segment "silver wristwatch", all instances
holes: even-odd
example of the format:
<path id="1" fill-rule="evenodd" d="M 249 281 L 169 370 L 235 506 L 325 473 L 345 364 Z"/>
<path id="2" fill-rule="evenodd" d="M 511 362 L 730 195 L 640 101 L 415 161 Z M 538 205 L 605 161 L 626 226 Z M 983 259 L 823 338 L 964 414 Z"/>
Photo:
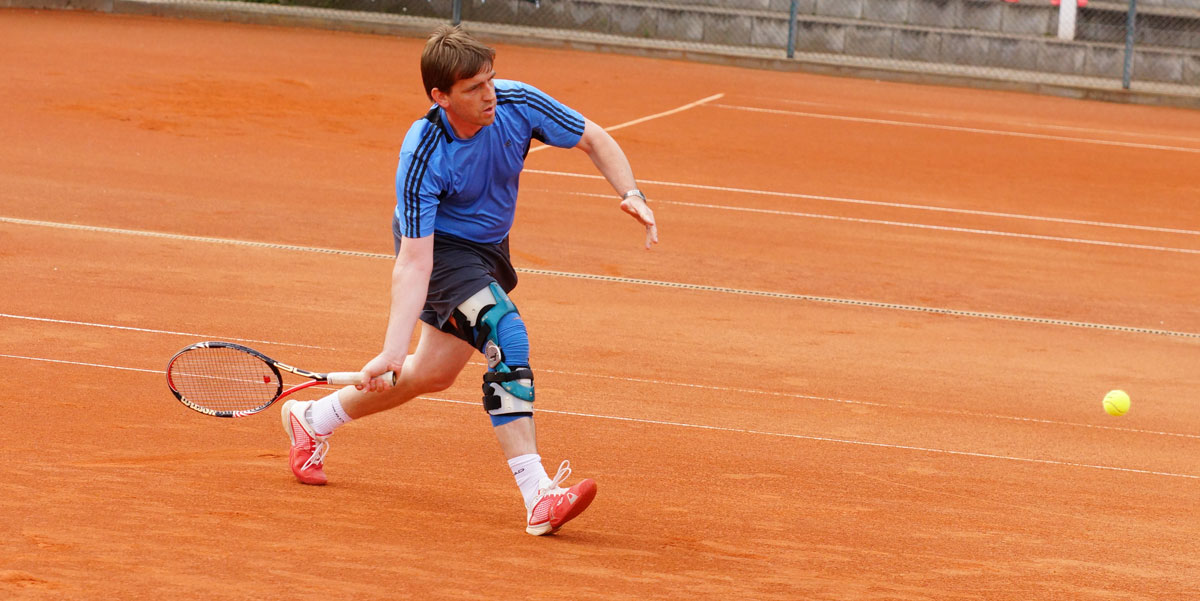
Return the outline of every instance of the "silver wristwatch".
<path id="1" fill-rule="evenodd" d="M 632 196 L 636 196 L 640 197 L 643 201 L 647 200 L 645 195 L 639 189 L 635 188 L 626 192 L 622 195 L 622 199 L 625 200 Z"/>

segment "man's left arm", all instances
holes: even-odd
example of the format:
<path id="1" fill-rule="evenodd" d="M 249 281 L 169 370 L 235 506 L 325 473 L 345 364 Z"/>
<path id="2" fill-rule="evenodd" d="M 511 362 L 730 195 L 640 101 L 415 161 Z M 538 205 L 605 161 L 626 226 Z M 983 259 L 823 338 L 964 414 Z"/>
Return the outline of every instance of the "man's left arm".
<path id="1" fill-rule="evenodd" d="M 658 244 L 657 228 L 653 212 L 648 206 L 644 195 L 638 190 L 631 166 L 624 152 L 608 132 L 593 122 L 585 119 L 584 133 L 575 147 L 585 152 L 621 198 L 620 208 L 643 224 L 646 229 L 646 237 L 645 248 L 650 249 L 652 244 Z"/>

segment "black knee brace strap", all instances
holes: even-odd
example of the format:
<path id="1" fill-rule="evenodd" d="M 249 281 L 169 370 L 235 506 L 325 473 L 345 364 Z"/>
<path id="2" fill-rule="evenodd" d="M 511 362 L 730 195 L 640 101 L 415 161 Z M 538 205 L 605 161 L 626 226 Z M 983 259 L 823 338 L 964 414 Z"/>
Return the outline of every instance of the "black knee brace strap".
<path id="1" fill-rule="evenodd" d="M 497 390 L 505 383 L 523 379 L 533 380 L 533 373 L 531 369 L 524 367 L 519 367 L 510 372 L 486 372 L 483 376 L 483 404 L 486 411 L 493 411 L 502 408 L 502 399 Z M 531 412 L 508 413 L 507 415 L 517 415 L 532 414 Z"/>

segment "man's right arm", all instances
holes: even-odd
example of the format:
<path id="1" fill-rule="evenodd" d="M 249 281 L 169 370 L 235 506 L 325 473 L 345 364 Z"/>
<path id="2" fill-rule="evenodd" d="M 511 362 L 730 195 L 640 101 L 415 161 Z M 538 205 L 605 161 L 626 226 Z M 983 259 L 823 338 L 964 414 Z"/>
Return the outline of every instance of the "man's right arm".
<path id="1" fill-rule="evenodd" d="M 363 367 L 362 371 L 372 379 L 366 388 L 372 391 L 382 390 L 386 387 L 375 377 L 392 370 L 398 376 L 401 372 L 418 318 L 425 303 L 433 261 L 433 234 L 420 238 L 403 238 L 393 267 L 391 287 L 391 303 L 383 350 Z"/>

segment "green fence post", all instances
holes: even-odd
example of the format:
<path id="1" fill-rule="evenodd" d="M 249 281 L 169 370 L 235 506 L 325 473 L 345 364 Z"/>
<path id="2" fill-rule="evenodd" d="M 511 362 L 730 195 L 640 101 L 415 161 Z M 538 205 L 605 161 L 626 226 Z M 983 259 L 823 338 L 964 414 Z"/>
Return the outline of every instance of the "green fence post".
<path id="1" fill-rule="evenodd" d="M 1122 85 L 1124 89 L 1129 89 L 1131 81 L 1131 74 L 1133 63 L 1134 32 L 1136 17 L 1136 0 L 1130 0 L 1129 9 L 1127 15 L 1124 64 L 1123 77 Z"/>
<path id="2" fill-rule="evenodd" d="M 792 0 L 790 6 L 790 12 L 788 32 L 787 53 L 788 58 L 794 58 L 795 38 L 798 10 L 798 0 Z"/>
<path id="3" fill-rule="evenodd" d="M 452 5 L 452 24 L 458 26 L 461 22 L 462 4 L 462 0 L 453 0 Z"/>

